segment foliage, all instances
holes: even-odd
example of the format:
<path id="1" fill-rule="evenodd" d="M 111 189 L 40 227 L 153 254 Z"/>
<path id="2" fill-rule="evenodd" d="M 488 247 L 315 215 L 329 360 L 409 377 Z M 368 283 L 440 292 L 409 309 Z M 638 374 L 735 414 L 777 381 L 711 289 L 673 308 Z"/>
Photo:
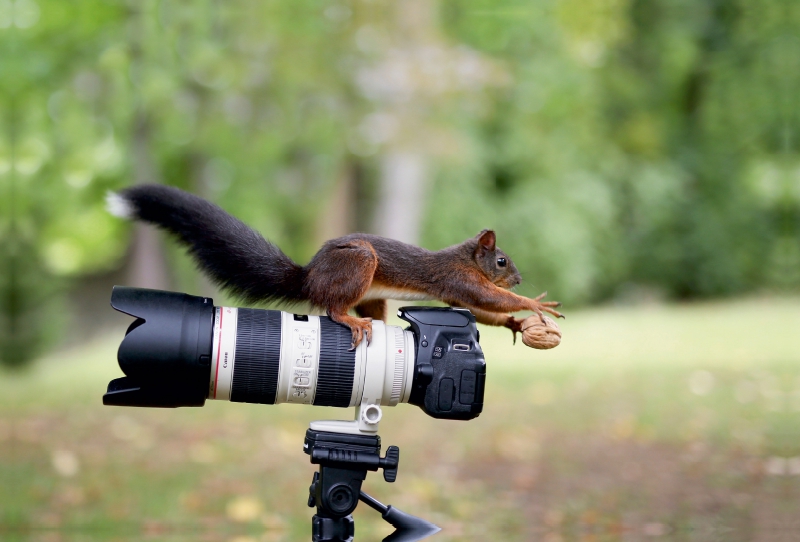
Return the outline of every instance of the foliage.
<path id="1" fill-rule="evenodd" d="M 691 297 L 800 286 L 800 184 L 798 155 L 800 118 L 797 106 L 800 10 L 795 2 L 706 0 L 701 2 L 598 0 L 530 3 L 470 1 L 443 3 L 443 21 L 455 39 L 505 61 L 513 81 L 493 98 L 493 108 L 482 116 L 464 117 L 475 142 L 468 162 L 442 176 L 434 200 L 459 199 L 459 204 L 438 209 L 426 230 L 438 241 L 451 233 L 434 227 L 434 220 L 464 221 L 473 230 L 490 218 L 503 217 L 501 239 L 538 284 L 546 285 L 562 299 L 580 301 L 608 298 L 630 283 L 658 288 L 670 296 Z"/>
<path id="2" fill-rule="evenodd" d="M 165 181 L 216 199 L 279 243 L 305 255 L 311 252 L 314 219 L 343 151 L 342 133 L 349 120 L 345 76 L 342 28 L 322 15 L 317 2 L 242 2 L 233 6 L 201 2 L 122 2 L 84 1 L 75 13 L 62 2 L 14 1 L 4 45 L 16 52 L 2 75 L 4 101 L 14 113 L 6 112 L 1 149 L 8 167 L 2 173 L 10 213 L 4 213 L 4 247 L 8 247 L 9 265 L 19 270 L 5 275 L 6 306 L 4 313 L 15 329 L 31 319 L 39 325 L 4 339 L 32 346 L 40 343 L 48 321 L 35 317 L 33 293 L 52 281 L 96 273 L 118 265 L 125 249 L 125 225 L 104 211 L 104 194 L 112 188 L 136 181 Z M 24 359 L 33 356 L 34 349 L 16 349 Z M 35 269 L 33 276 L 23 273 L 22 267 Z"/>
<path id="3" fill-rule="evenodd" d="M 424 245 L 438 249 L 491 226 L 536 290 L 575 304 L 607 299 L 644 286 L 680 298 L 800 286 L 800 202 L 796 99 L 800 10 L 790 0 L 654 0 L 548 0 L 541 2 L 466 0 L 417 0 L 402 10 L 389 2 L 136 0 L 10 0 L 0 3 L 0 236 L 2 248 L 0 351 L 6 363 L 20 364 L 46 344 L 62 294 L 79 278 L 118 268 L 124 261 L 129 229 L 102 209 L 105 191 L 133 182 L 167 182 L 209 197 L 245 220 L 301 261 L 312 255 L 322 235 L 319 224 L 342 177 L 354 171 L 359 214 L 366 215 L 379 196 L 380 157 L 400 141 L 427 154 L 433 178 L 425 199 Z"/>

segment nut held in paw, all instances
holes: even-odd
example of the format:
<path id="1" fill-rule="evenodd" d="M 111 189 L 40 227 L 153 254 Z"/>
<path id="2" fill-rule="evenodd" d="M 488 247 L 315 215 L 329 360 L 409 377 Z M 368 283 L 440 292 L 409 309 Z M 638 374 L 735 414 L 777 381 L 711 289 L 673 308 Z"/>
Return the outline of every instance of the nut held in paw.
<path id="1" fill-rule="evenodd" d="M 559 345 L 561 341 L 561 331 L 557 324 L 550 318 L 546 316 L 544 318 L 544 323 L 538 315 L 535 314 L 525 319 L 522 323 L 522 342 L 529 347 L 539 349 L 550 349 Z"/>

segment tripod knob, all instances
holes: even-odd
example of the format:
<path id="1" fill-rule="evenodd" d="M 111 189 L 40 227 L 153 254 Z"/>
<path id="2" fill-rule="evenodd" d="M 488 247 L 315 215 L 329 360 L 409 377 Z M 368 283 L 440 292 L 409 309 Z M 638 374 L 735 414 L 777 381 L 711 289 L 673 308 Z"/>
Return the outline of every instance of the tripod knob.
<path id="1" fill-rule="evenodd" d="M 312 508 L 316 506 L 316 489 L 319 482 L 320 475 L 319 472 L 314 472 L 312 482 L 309 488 L 308 507 Z"/>
<path id="2" fill-rule="evenodd" d="M 386 456 L 379 461 L 384 470 L 384 478 L 386 482 L 392 483 L 396 480 L 399 463 L 399 456 L 400 454 L 398 446 L 389 446 L 386 451 Z"/>

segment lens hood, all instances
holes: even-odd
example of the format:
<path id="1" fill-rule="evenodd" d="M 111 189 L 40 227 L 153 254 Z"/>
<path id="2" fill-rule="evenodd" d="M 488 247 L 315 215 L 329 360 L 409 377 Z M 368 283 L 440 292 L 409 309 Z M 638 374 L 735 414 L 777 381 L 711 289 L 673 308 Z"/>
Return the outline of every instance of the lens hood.
<path id="1" fill-rule="evenodd" d="M 111 304 L 114 309 L 137 318 L 129 327 L 118 351 L 119 366 L 127 378 L 110 388 L 104 399 L 104 403 L 137 406 L 159 406 L 152 404 L 162 402 L 157 396 L 172 395 L 171 403 L 175 403 L 175 397 L 181 397 L 180 405 L 166 404 L 162 406 L 199 406 L 204 403 L 209 379 L 213 326 L 214 308 L 212 299 L 179 293 L 147 289 L 115 286 L 112 293 Z"/>

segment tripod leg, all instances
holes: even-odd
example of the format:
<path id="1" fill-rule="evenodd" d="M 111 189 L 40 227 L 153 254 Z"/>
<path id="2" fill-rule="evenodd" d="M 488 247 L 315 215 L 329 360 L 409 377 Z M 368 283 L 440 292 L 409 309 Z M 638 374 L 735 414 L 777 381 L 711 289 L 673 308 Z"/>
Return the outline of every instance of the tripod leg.
<path id="1" fill-rule="evenodd" d="M 353 542 L 354 536 L 354 521 L 351 515 L 341 518 L 333 518 L 321 517 L 315 514 L 312 518 L 312 542 Z"/>
<path id="2" fill-rule="evenodd" d="M 384 542 L 413 542 L 421 540 L 440 531 L 441 528 L 421 518 L 416 517 L 406 513 L 390 505 L 388 506 L 381 503 L 361 490 L 359 497 L 360 500 L 381 514 L 382 518 L 390 524 L 397 530 L 382 541 Z"/>

